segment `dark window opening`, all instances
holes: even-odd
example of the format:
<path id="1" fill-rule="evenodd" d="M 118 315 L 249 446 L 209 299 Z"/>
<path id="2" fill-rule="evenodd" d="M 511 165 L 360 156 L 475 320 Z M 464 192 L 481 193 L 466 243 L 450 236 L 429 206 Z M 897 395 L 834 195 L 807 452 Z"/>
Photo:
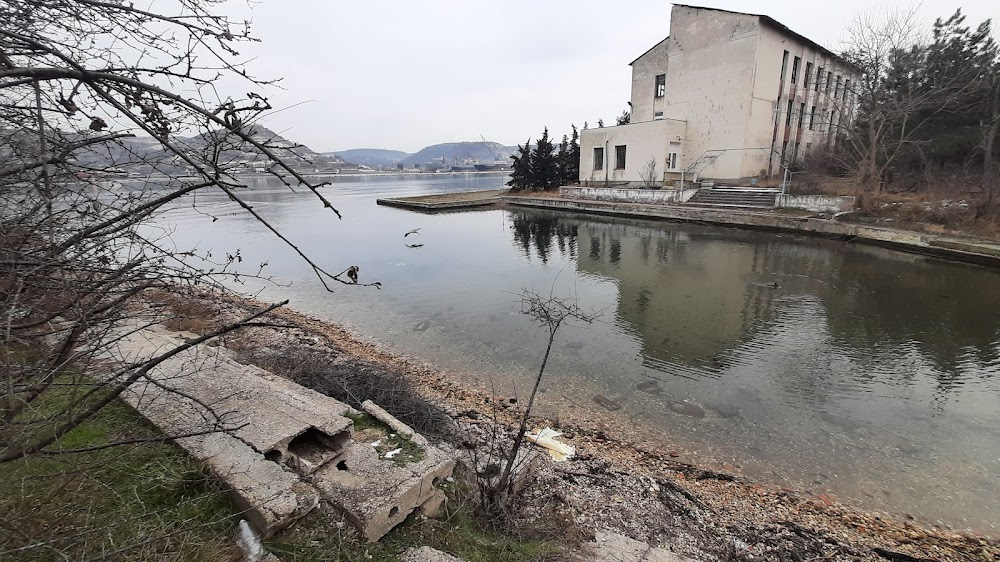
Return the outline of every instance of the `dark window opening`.
<path id="1" fill-rule="evenodd" d="M 845 80 L 843 98 L 844 102 L 847 102 L 848 98 L 848 93 L 850 86 L 850 80 L 848 79 L 849 80 Z"/>
<path id="2" fill-rule="evenodd" d="M 835 99 L 838 98 L 840 91 L 842 81 L 842 77 L 838 75 L 837 74 L 833 98 Z"/>
<path id="3" fill-rule="evenodd" d="M 791 125 L 792 120 L 793 104 L 793 100 L 787 100 L 787 107 L 785 123 L 786 127 Z"/>
<path id="4" fill-rule="evenodd" d="M 829 95 L 832 82 L 833 82 L 833 72 L 831 71 L 827 71 L 826 80 L 825 92 L 828 96 Z"/>
<path id="5" fill-rule="evenodd" d="M 805 102 L 800 104 L 799 112 L 797 128 L 802 130 L 804 121 L 805 109 Z"/>
<path id="6" fill-rule="evenodd" d="M 823 71 L 824 71 L 823 67 L 819 67 L 816 74 L 816 78 L 814 86 L 814 92 L 819 93 L 822 80 Z"/>
<path id="7" fill-rule="evenodd" d="M 594 150 L 594 170 L 604 170 L 604 147 L 595 147 Z"/>
<path id="8" fill-rule="evenodd" d="M 786 49 L 783 53 L 781 72 L 780 79 L 783 84 L 787 68 L 787 64 L 789 55 L 789 53 Z"/>
<path id="9" fill-rule="evenodd" d="M 618 170 L 625 169 L 626 161 L 626 145 L 619 145 L 615 147 L 615 169 Z"/>
<path id="10" fill-rule="evenodd" d="M 810 118 L 808 128 L 810 130 L 814 130 L 814 126 L 816 110 L 815 106 L 812 106 L 810 113 Z"/>
<path id="11" fill-rule="evenodd" d="M 791 80 L 790 78 L 791 84 L 795 84 L 797 81 L 801 58 L 796 56 L 793 61 Z"/>
<path id="12" fill-rule="evenodd" d="M 666 74 L 661 74 L 656 76 L 655 97 L 657 98 L 661 98 L 665 96 L 665 84 Z"/>
<path id="13" fill-rule="evenodd" d="M 805 74 L 803 82 L 803 88 L 807 90 L 809 89 L 811 76 L 813 68 L 813 63 L 807 62 L 805 70 Z"/>

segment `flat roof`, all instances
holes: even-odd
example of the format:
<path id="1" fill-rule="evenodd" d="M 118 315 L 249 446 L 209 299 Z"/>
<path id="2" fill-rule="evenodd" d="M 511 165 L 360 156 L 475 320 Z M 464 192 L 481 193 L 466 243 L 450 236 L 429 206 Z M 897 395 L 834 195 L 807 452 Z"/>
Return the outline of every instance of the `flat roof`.
<path id="1" fill-rule="evenodd" d="M 762 22 L 770 27 L 812 47 L 824 54 L 845 65 L 860 71 L 857 66 L 849 62 L 839 55 L 818 43 L 782 24 L 773 18 L 765 14 L 758 14 L 746 12 L 741 12 L 709 7 L 675 3 L 674 6 L 703 10 L 708 10 L 732 14 L 755 17 L 759 18 Z M 631 65 L 640 58 L 661 44 L 669 38 L 669 36 L 656 44 L 634 60 L 628 64 Z"/>

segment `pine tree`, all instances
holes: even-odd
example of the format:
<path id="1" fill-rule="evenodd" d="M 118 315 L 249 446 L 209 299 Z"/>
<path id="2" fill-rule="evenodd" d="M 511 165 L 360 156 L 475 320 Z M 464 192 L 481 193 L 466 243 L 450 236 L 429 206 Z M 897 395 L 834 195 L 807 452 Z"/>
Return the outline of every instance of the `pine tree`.
<path id="1" fill-rule="evenodd" d="M 513 162 L 510 180 L 506 185 L 510 186 L 512 192 L 524 191 L 533 187 L 532 168 L 532 158 L 529 138 L 524 145 L 518 145 L 518 155 L 511 155 Z"/>
<path id="2" fill-rule="evenodd" d="M 531 178 L 531 186 L 536 189 L 549 189 L 556 186 L 559 180 L 556 167 L 556 158 L 554 152 L 555 149 L 549 137 L 549 133 L 546 127 L 541 138 L 539 138 L 536 144 L 536 148 L 532 151 L 530 160 Z"/>
<path id="3" fill-rule="evenodd" d="M 567 185 L 576 184 L 579 182 L 579 169 L 581 153 L 579 142 L 579 133 L 575 125 L 572 125 L 572 134 L 570 140 L 564 178 L 563 183 Z"/>
<path id="4" fill-rule="evenodd" d="M 556 154 L 556 176 L 558 185 L 565 185 L 568 172 L 568 166 L 570 165 L 569 140 L 567 135 L 563 135 Z"/>

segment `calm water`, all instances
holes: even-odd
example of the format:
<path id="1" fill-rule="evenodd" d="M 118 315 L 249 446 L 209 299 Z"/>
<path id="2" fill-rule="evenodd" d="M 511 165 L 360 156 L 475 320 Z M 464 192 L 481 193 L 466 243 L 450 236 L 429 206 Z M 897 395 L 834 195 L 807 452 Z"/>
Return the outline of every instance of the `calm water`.
<path id="1" fill-rule="evenodd" d="M 867 247 L 793 236 L 666 223 L 530 211 L 492 210 L 429 215 L 376 206 L 375 198 L 501 187 L 501 177 L 402 177 L 336 178 L 324 192 L 345 216 L 341 221 L 304 193 L 295 194 L 264 179 L 245 194 L 246 200 L 331 272 L 358 264 L 363 280 L 383 282 L 383 290 L 340 287 L 327 294 L 304 265 L 223 197 L 199 195 L 197 211 L 185 205 L 168 214 L 178 246 L 241 252 L 249 272 L 263 261 L 280 286 L 247 281 L 247 291 L 264 287 L 263 299 L 291 298 L 291 307 L 354 328 L 359 334 L 443 368 L 476 373 L 508 394 L 513 384 L 522 396 L 544 348 L 544 336 L 518 313 L 521 287 L 577 298 L 583 308 L 603 310 L 600 323 L 569 327 L 560 331 L 545 383 L 546 395 L 600 413 L 595 395 L 620 404 L 623 412 L 705 459 L 734 464 L 752 476 L 833 494 L 849 503 L 997 533 L 1000 519 L 1000 272 Z M 415 227 L 422 231 L 405 239 L 425 246 L 407 249 L 402 234 Z"/>

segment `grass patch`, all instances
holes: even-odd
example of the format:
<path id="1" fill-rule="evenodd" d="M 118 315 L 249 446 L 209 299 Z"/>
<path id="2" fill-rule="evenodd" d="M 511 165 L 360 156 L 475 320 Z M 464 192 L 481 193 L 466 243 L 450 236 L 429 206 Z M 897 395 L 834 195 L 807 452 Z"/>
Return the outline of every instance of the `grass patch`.
<path id="1" fill-rule="evenodd" d="M 0 560 L 37 561 L 60 560 L 102 560 L 213 561 L 239 560 L 239 552 L 233 542 L 238 516 L 226 493 L 185 452 L 172 444 L 154 442 L 110 448 L 88 453 L 60 455 L 36 455 L 0 465 Z M 114 401 L 92 418 L 63 437 L 51 450 L 90 447 L 122 439 L 155 438 L 159 435 L 136 411 L 120 401 Z M 63 398 L 55 395 L 37 404 L 54 412 Z"/>
<path id="2" fill-rule="evenodd" d="M 372 443 L 380 458 L 386 458 L 399 466 L 422 461 L 426 456 L 424 449 L 408 438 L 393 432 L 389 426 L 375 417 L 365 413 L 353 414 L 349 413 L 345 415 L 354 422 L 354 440 L 361 443 Z"/>
<path id="3" fill-rule="evenodd" d="M 400 555 L 410 547 L 429 546 L 456 555 L 470 562 L 542 562 L 556 559 L 562 549 L 554 543 L 507 535 L 498 535 L 483 529 L 467 507 L 450 492 L 441 520 L 430 520 L 413 517 L 392 531 L 378 543 L 370 544 L 364 542 L 341 517 L 330 515 L 330 510 L 318 510 L 281 535 L 266 542 L 267 548 L 284 562 L 353 562 L 357 561 L 392 562 L 400 560 Z"/>

